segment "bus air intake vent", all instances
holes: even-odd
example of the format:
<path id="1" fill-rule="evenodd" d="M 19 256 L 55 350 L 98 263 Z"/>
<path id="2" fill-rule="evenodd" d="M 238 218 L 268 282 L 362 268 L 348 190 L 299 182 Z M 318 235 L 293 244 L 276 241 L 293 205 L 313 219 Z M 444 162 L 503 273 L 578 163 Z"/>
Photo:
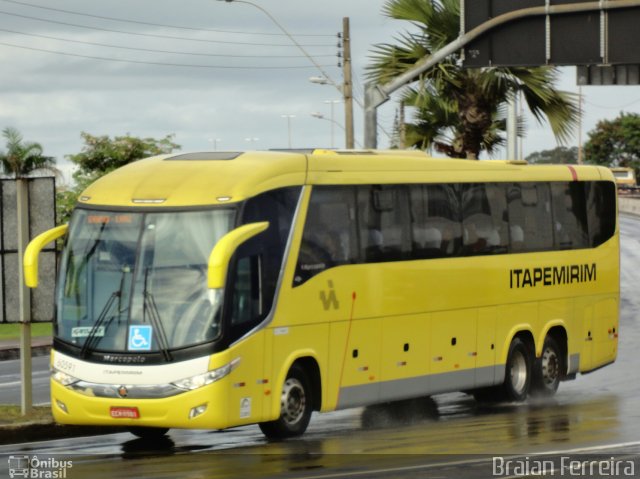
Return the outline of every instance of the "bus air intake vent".
<path id="1" fill-rule="evenodd" d="M 207 161 L 228 160 L 232 160 L 236 158 L 242 154 L 242 152 L 195 152 L 193 153 L 187 153 L 174 156 L 165 159 L 164 161 Z"/>

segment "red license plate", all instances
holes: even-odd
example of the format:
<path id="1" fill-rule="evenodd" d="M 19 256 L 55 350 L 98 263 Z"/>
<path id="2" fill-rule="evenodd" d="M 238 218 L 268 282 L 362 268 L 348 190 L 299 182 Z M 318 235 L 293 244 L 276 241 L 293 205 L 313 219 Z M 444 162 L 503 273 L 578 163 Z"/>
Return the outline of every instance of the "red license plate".
<path id="1" fill-rule="evenodd" d="M 138 419 L 141 416 L 137 407 L 110 407 L 110 416 L 113 418 Z"/>

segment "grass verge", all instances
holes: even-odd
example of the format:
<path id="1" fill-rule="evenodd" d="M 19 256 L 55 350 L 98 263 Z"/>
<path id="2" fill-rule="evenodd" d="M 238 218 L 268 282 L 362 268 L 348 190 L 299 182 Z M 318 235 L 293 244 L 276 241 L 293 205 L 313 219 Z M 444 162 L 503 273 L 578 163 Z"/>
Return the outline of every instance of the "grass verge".
<path id="1" fill-rule="evenodd" d="M 20 336 L 20 324 L 16 323 L 11 323 L 9 324 L 0 324 L 0 340 L 18 339 Z M 48 336 L 52 335 L 52 323 L 31 323 L 31 337 Z"/>
<path id="2" fill-rule="evenodd" d="M 16 405 L 0 405 L 0 426 L 13 426 L 33 422 L 53 422 L 50 406 L 35 406 L 28 414 L 23 416 L 21 412 L 21 407 Z"/>

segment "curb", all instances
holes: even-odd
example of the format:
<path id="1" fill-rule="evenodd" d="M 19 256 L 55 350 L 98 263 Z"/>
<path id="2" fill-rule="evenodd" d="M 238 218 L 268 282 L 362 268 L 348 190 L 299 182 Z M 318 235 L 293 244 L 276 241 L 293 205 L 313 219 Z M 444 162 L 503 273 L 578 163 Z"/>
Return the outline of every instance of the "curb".
<path id="1" fill-rule="evenodd" d="M 4 445 L 69 438 L 76 437 L 92 436 L 126 432 L 126 429 L 115 426 L 111 427 L 62 425 L 51 422 L 35 422 L 23 424 L 0 426 L 0 445 Z"/>
<path id="2" fill-rule="evenodd" d="M 11 347 L 13 348 L 0 349 L 0 361 L 9 360 L 14 360 L 20 358 L 20 348 Z M 51 349 L 51 345 L 39 345 L 37 346 L 32 346 L 31 350 L 32 352 L 31 356 L 34 357 L 40 356 L 44 356 L 49 354 Z"/>

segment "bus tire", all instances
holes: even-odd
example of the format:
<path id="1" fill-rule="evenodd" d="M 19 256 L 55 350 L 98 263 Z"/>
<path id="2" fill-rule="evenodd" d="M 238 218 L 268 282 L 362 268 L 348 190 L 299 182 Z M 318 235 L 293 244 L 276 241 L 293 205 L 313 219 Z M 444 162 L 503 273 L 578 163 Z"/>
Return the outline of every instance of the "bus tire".
<path id="1" fill-rule="evenodd" d="M 305 370 L 299 364 L 294 364 L 289 371 L 282 390 L 281 397 L 281 405 L 280 416 L 277 420 L 261 423 L 259 425 L 260 429 L 267 438 L 272 439 L 283 439 L 302 435 L 306 430 L 310 420 L 313 408 L 313 403 L 311 383 Z"/>
<path id="2" fill-rule="evenodd" d="M 535 361 L 533 372 L 532 385 L 532 395 L 543 397 L 553 396 L 556 392 L 563 374 L 563 362 L 561 350 L 557 342 L 552 336 L 547 336 L 544 342 L 541 357 Z"/>
<path id="3" fill-rule="evenodd" d="M 508 401 L 522 402 L 526 399 L 529 393 L 531 385 L 532 362 L 532 356 L 526 343 L 519 338 L 515 337 L 512 341 L 508 351 L 503 389 L 505 397 Z"/>
<path id="4" fill-rule="evenodd" d="M 141 439 L 147 440 L 151 440 L 158 439 L 165 436 L 169 429 L 170 428 L 148 427 L 133 426 L 128 428 L 129 432 Z"/>

